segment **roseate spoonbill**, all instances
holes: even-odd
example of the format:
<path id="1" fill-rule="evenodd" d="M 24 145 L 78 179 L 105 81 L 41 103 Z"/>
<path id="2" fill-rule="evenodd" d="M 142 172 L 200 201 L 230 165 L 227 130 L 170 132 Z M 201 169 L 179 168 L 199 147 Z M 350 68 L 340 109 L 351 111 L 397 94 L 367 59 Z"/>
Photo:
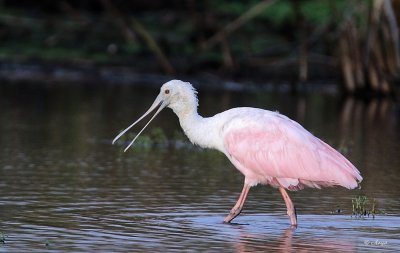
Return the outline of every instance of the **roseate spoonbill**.
<path id="1" fill-rule="evenodd" d="M 346 158 L 333 148 L 313 135 L 296 122 L 279 113 L 261 109 L 245 107 L 231 109 L 205 119 L 197 113 L 198 100 L 196 91 L 190 83 L 177 80 L 172 80 L 162 85 L 160 92 L 146 113 L 115 137 L 113 143 L 132 127 L 158 107 L 154 115 L 127 147 L 125 151 L 133 144 L 136 139 L 161 110 L 166 107 L 171 108 L 178 117 L 181 127 L 191 142 L 205 148 L 212 148 L 223 152 L 232 163 L 245 177 L 243 189 L 237 202 L 223 221 L 229 223 L 240 214 L 247 196 L 251 187 L 259 184 L 270 185 L 279 189 L 287 208 L 287 212 L 292 226 L 297 227 L 297 216 L 295 207 L 286 190 L 298 190 L 306 187 L 319 188 L 329 186 L 341 186 L 351 189 L 357 187 L 362 180 L 360 173 Z"/>

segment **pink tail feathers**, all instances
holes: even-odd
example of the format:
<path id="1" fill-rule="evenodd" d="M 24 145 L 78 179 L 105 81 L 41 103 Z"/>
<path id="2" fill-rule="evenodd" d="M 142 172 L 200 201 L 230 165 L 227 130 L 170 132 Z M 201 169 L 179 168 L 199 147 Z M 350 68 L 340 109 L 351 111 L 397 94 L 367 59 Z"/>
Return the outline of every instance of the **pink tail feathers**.
<path id="1" fill-rule="evenodd" d="M 324 145 L 327 149 L 326 151 L 329 153 L 327 161 L 330 167 L 331 177 L 333 180 L 333 185 L 339 185 L 346 188 L 351 189 L 358 188 L 359 184 L 363 179 L 358 169 L 346 158 L 340 153 L 336 150 L 327 144 L 325 142 Z"/>
<path id="2" fill-rule="evenodd" d="M 348 174 L 346 176 L 346 180 L 340 184 L 340 185 L 349 189 L 353 189 L 359 186 L 359 185 L 363 179 L 360 173 L 356 167 L 354 166 L 346 159 L 346 161 L 350 167 L 346 168 L 348 170 L 344 173 Z"/>
<path id="3" fill-rule="evenodd" d="M 353 189 L 358 187 L 360 182 L 363 180 L 362 176 L 361 176 L 359 171 L 353 166 L 349 169 L 351 169 L 351 172 L 347 171 L 343 172 L 344 176 L 343 174 L 342 181 L 341 179 L 338 183 L 342 186 L 349 189 Z"/>
<path id="4" fill-rule="evenodd" d="M 360 183 L 363 179 L 358 169 L 348 160 L 343 155 L 333 148 L 327 144 L 322 141 L 320 141 L 321 146 L 320 147 L 319 155 L 321 156 L 320 173 L 315 177 L 311 179 L 303 178 L 305 179 L 299 179 L 300 184 L 296 187 L 299 189 L 304 188 L 304 186 L 313 188 L 317 188 L 333 186 L 340 186 L 344 187 L 348 189 L 353 189 L 358 187 Z"/>

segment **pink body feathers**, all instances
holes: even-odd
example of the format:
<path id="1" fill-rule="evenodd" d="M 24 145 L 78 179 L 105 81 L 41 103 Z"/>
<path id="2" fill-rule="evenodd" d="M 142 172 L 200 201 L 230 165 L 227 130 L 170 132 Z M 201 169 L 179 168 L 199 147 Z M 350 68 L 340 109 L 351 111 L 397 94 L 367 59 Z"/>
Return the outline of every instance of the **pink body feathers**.
<path id="1" fill-rule="evenodd" d="M 307 186 L 317 188 L 337 185 L 351 189 L 357 187 L 362 178 L 358 170 L 340 153 L 304 129 L 301 125 L 278 113 L 254 108 L 235 108 L 231 113 L 235 115 L 231 120 L 226 122 L 223 132 L 224 136 L 224 146 L 233 164 L 245 175 L 246 181 L 249 185 L 262 184 L 269 184 L 275 187 L 283 187 L 290 190 L 298 190 Z"/>

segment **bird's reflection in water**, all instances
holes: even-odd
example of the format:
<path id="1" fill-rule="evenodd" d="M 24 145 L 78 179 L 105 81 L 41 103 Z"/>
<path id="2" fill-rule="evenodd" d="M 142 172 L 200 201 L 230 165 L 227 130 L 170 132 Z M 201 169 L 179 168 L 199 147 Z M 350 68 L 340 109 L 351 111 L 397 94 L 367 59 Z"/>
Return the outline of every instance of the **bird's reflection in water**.
<path id="1" fill-rule="evenodd" d="M 233 247 L 237 253 L 256 252 L 343 252 L 356 252 L 356 245 L 350 241 L 337 240 L 331 239 L 321 238 L 317 235 L 307 234 L 303 236 L 300 230 L 293 228 L 288 228 L 278 232 L 281 234 L 251 234 L 243 231 Z M 237 226 L 239 230 L 241 226 Z"/>

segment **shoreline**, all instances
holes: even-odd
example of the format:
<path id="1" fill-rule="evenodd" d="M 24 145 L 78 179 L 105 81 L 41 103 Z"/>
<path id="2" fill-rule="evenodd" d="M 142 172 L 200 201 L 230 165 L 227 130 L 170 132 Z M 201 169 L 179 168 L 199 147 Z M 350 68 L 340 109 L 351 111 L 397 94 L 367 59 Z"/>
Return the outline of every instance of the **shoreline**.
<path id="1" fill-rule="evenodd" d="M 173 79 L 179 79 L 188 81 L 192 83 L 197 87 L 201 89 L 220 91 L 220 90 L 254 92 L 257 91 L 273 91 L 293 93 L 300 93 L 317 92 L 333 94 L 338 94 L 340 90 L 338 81 L 331 78 L 313 80 L 302 83 L 297 81 L 293 81 L 296 77 L 290 77 L 286 79 L 274 77 L 267 79 L 263 77 L 264 73 L 258 76 L 247 77 L 245 76 L 237 78 L 233 77 L 222 77 L 218 74 L 204 71 L 190 75 L 188 74 L 167 75 L 158 73 L 156 70 L 145 71 L 137 68 L 124 65 L 109 65 L 92 63 L 85 61 L 66 62 L 34 60 L 24 60 L 26 61 L 0 59 L 0 78 L 3 82 L 14 83 L 39 82 L 52 85 L 56 85 L 61 83 L 68 84 L 73 83 L 97 85 L 97 84 L 116 85 L 126 85 L 142 87 L 158 87 L 163 83 Z M 278 71 L 278 74 L 283 74 L 283 69 Z"/>

